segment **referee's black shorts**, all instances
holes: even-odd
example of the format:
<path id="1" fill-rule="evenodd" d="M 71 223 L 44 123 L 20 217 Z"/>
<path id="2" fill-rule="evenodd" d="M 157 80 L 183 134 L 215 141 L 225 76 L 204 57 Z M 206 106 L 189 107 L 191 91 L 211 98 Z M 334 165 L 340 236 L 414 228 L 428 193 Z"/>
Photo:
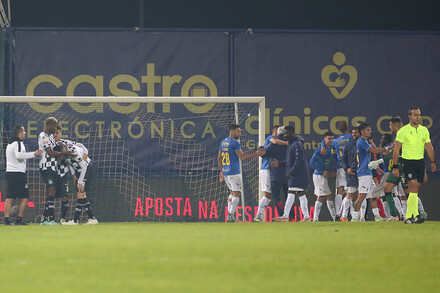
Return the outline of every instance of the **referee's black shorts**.
<path id="1" fill-rule="evenodd" d="M 7 194 L 6 198 L 11 198 L 13 199 L 18 198 L 20 199 L 29 198 L 28 186 L 27 181 L 27 177 L 25 173 L 19 172 L 6 172 L 7 190 Z"/>
<path id="2" fill-rule="evenodd" d="M 426 168 L 425 167 L 425 163 L 423 159 L 419 160 L 410 160 L 402 159 L 402 165 L 403 173 L 407 182 L 416 179 L 418 183 L 423 183 Z"/>

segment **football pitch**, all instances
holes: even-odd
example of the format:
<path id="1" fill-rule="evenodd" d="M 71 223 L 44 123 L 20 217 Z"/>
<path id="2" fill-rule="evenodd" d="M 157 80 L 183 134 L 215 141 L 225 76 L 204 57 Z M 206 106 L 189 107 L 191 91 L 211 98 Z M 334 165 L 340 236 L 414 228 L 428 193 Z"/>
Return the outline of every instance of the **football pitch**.
<path id="1" fill-rule="evenodd" d="M 322 223 L 101 223 L 96 226 L 41 226 L 37 225 L 0 227 L 0 292 L 296 292 L 438 292 L 440 284 L 440 222 L 426 222 L 420 225 L 405 225 L 401 222 L 385 223 L 368 222 L 360 223 Z"/>

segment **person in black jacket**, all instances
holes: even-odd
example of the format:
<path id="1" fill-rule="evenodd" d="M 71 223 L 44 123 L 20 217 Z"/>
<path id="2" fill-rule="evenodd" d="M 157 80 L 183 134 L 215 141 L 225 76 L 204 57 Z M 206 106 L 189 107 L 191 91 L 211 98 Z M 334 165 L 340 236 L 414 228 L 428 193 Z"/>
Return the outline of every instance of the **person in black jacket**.
<path id="1" fill-rule="evenodd" d="M 283 216 L 277 217 L 274 220 L 278 222 L 285 222 L 289 221 L 289 214 L 292 206 L 295 200 L 295 195 L 298 195 L 303 213 L 304 217 L 304 221 L 310 221 L 308 210 L 308 202 L 304 192 L 309 188 L 308 162 L 305 157 L 304 150 L 304 140 L 301 136 L 295 135 L 294 127 L 290 126 L 285 126 L 286 133 L 284 137 L 289 143 L 286 155 L 286 177 L 288 180 L 288 196 L 285 205 Z"/>

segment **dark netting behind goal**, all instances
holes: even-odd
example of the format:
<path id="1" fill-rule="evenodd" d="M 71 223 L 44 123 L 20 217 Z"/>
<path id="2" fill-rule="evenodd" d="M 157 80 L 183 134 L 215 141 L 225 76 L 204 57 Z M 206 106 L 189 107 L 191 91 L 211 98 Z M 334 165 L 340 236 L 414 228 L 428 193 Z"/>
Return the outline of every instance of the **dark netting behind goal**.
<path id="1" fill-rule="evenodd" d="M 51 116 L 57 118 L 62 129 L 62 137 L 83 143 L 88 149 L 95 170 L 91 192 L 87 195 L 99 221 L 224 221 L 228 192 L 225 182 L 219 182 L 217 157 L 220 141 L 228 136 L 228 126 L 236 121 L 236 115 L 243 132 L 241 144 L 244 153 L 254 152 L 258 146 L 258 103 L 238 103 L 237 109 L 231 104 L 216 103 L 208 104 L 163 104 L 141 103 L 124 104 L 92 103 L 86 104 L 85 103 L 1 103 L 2 155 L 0 190 L 2 197 L 0 209 L 2 209 L 6 195 L 5 170 L 5 150 L 11 136 L 12 127 L 17 124 L 22 124 L 27 132 L 25 143 L 28 152 L 38 149 L 38 134 L 43 131 L 45 119 Z M 29 159 L 27 165 L 27 170 L 31 201 L 26 212 L 26 221 L 38 222 L 43 211 L 46 192 L 38 167 L 39 159 Z M 250 220 L 258 200 L 258 158 L 243 161 L 243 177 L 246 208 L 238 210 L 241 215 L 245 211 L 246 218 Z M 69 190 L 70 206 L 67 218 L 72 219 L 76 200 L 76 193 L 73 186 L 73 181 L 69 175 Z M 56 219 L 60 218 L 60 199 L 56 203 Z M 85 214 L 80 221 L 85 221 Z"/>

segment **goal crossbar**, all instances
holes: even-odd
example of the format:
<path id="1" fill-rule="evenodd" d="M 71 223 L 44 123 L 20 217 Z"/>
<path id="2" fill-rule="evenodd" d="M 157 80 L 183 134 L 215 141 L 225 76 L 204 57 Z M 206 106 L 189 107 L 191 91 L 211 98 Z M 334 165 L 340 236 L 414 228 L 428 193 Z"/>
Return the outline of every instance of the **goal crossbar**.
<path id="1" fill-rule="evenodd" d="M 134 97 L 130 96 L 124 97 L 109 97 L 105 96 L 101 97 L 93 96 L 0 96 L 0 103 L 18 103 L 22 102 L 53 103 L 59 102 L 72 103 L 70 102 L 79 103 L 93 103 L 97 102 L 110 103 L 188 103 L 256 103 L 258 104 L 265 101 L 265 97 Z"/>

